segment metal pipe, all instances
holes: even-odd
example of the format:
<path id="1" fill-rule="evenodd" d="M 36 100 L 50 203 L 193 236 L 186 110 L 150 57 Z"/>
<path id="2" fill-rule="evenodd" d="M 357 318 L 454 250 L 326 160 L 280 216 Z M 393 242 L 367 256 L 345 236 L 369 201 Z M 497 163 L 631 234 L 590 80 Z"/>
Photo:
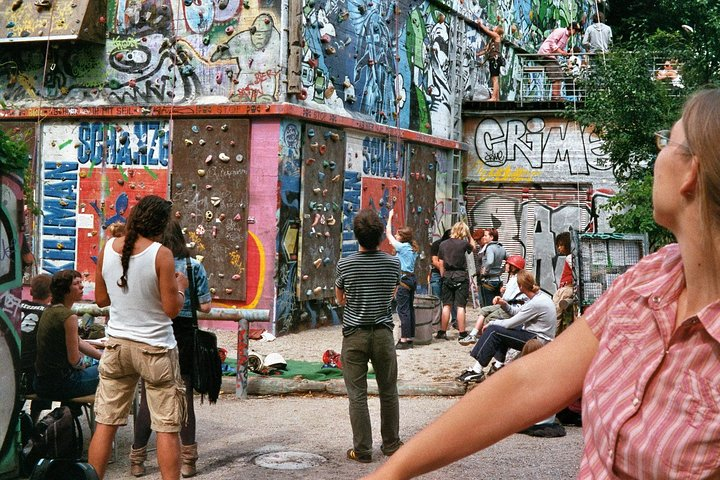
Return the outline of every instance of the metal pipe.
<path id="1" fill-rule="evenodd" d="M 248 370 L 247 366 L 249 350 L 249 322 L 264 321 L 269 321 L 269 310 L 263 309 L 212 308 L 208 313 L 198 312 L 198 318 L 202 319 L 228 321 L 236 321 L 238 326 L 237 361 L 236 392 L 236 397 L 243 400 L 247 398 Z M 73 304 L 73 312 L 79 315 L 108 316 L 109 311 L 108 307 L 100 308 L 96 304 L 82 303 Z"/>

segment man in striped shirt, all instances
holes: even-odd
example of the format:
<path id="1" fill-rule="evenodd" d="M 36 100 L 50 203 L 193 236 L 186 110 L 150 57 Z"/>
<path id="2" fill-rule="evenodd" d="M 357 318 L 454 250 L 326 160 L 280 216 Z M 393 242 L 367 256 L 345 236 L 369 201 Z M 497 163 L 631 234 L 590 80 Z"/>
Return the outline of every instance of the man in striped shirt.
<path id="1" fill-rule="evenodd" d="M 359 245 L 359 252 L 340 260 L 336 268 L 336 296 L 338 304 L 343 306 L 343 330 L 342 359 L 344 380 L 348 394 L 350 419 L 353 432 L 353 447 L 347 451 L 347 458 L 367 464 L 372 461 L 372 432 L 367 400 L 367 383 L 368 361 L 372 362 L 376 377 L 381 406 L 381 418 L 382 452 L 389 457 L 402 445 L 399 436 L 399 402 L 397 388 L 397 361 L 393 336 L 393 324 L 391 302 L 400 279 L 400 264 L 398 259 L 378 249 L 385 227 L 381 219 L 373 210 L 364 209 L 357 214 L 353 222 L 354 233 Z"/>

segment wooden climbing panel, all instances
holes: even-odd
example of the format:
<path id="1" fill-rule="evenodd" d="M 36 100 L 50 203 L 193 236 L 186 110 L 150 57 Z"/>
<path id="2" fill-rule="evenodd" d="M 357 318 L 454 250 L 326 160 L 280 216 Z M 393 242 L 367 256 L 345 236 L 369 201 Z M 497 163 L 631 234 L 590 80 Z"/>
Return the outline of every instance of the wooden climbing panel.
<path id="1" fill-rule="evenodd" d="M 342 131 L 324 126 L 306 124 L 303 131 L 301 157 L 301 203 L 302 221 L 300 241 L 298 296 L 299 300 L 316 300 L 334 297 L 335 267 L 341 256 L 344 162 L 346 147 L 345 135 Z"/>
<path id="2" fill-rule="evenodd" d="M 434 148 L 419 144 L 407 143 L 405 146 L 407 162 L 407 184 L 406 189 L 407 193 L 405 223 L 413 229 L 415 239 L 420 246 L 423 253 L 417 261 L 415 268 L 415 272 L 419 283 L 427 286 L 431 263 L 429 230 L 432 225 L 435 202 L 435 191 L 437 167 L 436 152 Z"/>
<path id="3" fill-rule="evenodd" d="M 174 213 L 184 229 L 192 254 L 201 260 L 207 272 L 213 299 L 242 301 L 246 299 L 246 276 L 248 204 L 249 153 L 249 121 L 244 119 L 198 118 L 175 120 L 173 126 L 173 156 L 171 190 Z"/>

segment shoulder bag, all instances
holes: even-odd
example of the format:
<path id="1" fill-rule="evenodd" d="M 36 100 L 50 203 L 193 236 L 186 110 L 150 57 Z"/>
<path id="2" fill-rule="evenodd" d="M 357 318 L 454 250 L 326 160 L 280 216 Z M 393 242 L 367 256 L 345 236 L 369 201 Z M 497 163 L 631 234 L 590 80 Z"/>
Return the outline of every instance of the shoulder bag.
<path id="1" fill-rule="evenodd" d="M 218 400 L 222 379 L 222 364 L 217 345 L 217 339 L 215 333 L 198 329 L 197 312 L 199 306 L 191 262 L 188 256 L 186 260 L 187 274 L 189 285 L 192 315 L 194 344 L 193 351 L 193 367 L 191 380 L 193 389 L 201 395 L 201 404 L 206 393 L 210 404 L 214 404 Z"/>

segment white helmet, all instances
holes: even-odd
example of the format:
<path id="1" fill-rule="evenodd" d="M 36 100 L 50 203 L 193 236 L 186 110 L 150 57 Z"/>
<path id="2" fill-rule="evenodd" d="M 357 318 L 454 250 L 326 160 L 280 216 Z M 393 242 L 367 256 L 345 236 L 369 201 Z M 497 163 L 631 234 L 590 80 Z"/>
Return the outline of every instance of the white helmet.
<path id="1" fill-rule="evenodd" d="M 263 357 L 255 351 L 250 351 L 248 355 L 248 366 L 249 370 L 256 373 L 260 373 L 264 365 Z"/>
<path id="2" fill-rule="evenodd" d="M 281 354 L 277 353 L 271 353 L 266 356 L 264 361 L 264 365 L 268 367 L 285 370 L 287 369 L 287 363 Z"/>

